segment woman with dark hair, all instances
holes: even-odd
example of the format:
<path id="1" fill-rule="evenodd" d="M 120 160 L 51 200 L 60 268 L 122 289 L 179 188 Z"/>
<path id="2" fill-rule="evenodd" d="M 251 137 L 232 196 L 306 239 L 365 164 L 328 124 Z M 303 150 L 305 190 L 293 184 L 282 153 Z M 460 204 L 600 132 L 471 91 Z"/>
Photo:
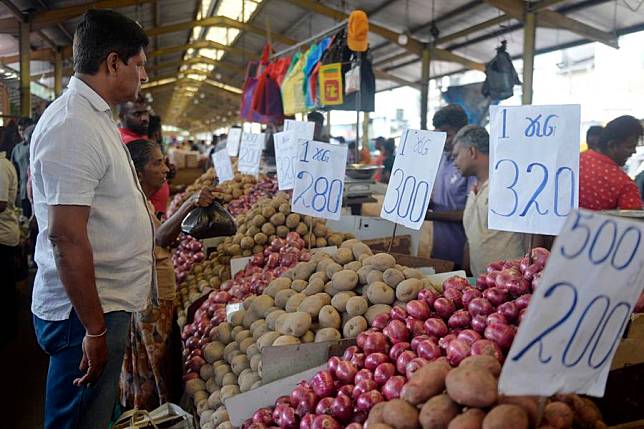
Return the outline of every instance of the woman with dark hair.
<path id="1" fill-rule="evenodd" d="M 200 206 L 205 207 L 215 201 L 209 190 L 203 190 L 191 196 L 163 225 L 155 217 L 155 258 L 159 300 L 159 307 L 132 314 L 130 329 L 120 380 L 120 400 L 123 407 L 151 410 L 168 401 L 168 361 L 167 357 L 168 341 L 172 328 L 173 306 L 176 290 L 175 275 L 168 248 L 176 239 L 179 234 L 182 220 L 193 208 Z M 142 190 L 147 198 L 150 211 L 154 210 L 149 198 L 162 187 L 166 180 L 166 176 L 169 170 L 164 161 L 164 157 L 157 143 L 146 140 L 135 140 L 126 145 L 132 159 Z"/>
<path id="2" fill-rule="evenodd" d="M 642 199 L 637 185 L 622 169 L 626 162 L 636 151 L 636 147 L 641 140 L 644 130 L 640 121 L 632 116 L 624 115 L 609 122 L 601 133 L 598 144 L 595 150 L 589 150 L 581 154 L 579 169 L 579 207 L 592 210 L 635 209 L 642 209 Z"/>

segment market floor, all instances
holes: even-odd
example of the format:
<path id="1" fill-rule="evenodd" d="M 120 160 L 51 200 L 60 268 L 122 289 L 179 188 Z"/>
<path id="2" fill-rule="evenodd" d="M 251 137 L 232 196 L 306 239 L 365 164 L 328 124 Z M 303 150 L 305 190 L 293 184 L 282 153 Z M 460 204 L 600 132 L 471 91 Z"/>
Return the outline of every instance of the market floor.
<path id="1" fill-rule="evenodd" d="M 34 334 L 30 308 L 31 304 L 31 294 L 33 278 L 33 273 L 27 281 L 23 281 L 18 284 L 18 331 L 14 340 L 0 350 L 0 367 L 4 368 L 2 384 L 9 394 L 3 400 L 3 409 L 7 410 L 2 417 L 10 417 L 8 422 L 3 418 L 2 427 L 17 429 L 34 429 L 43 427 L 44 394 L 48 362 L 48 358 L 38 345 Z"/>

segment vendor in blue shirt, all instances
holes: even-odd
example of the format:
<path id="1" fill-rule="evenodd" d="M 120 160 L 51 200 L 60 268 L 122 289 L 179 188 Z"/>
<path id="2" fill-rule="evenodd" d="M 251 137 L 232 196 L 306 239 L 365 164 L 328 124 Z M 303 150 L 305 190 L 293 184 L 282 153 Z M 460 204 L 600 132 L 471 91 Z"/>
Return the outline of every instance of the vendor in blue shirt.
<path id="1" fill-rule="evenodd" d="M 432 258 L 454 261 L 456 270 L 462 268 L 464 243 L 466 239 L 462 222 L 464 209 L 469 191 L 476 180 L 474 177 L 467 178 L 462 176 L 456 167 L 451 156 L 453 144 L 453 138 L 460 129 L 468 124 L 467 116 L 461 105 L 449 104 L 436 112 L 433 118 L 433 125 L 436 131 L 446 132 L 447 136 L 435 182 L 426 219 L 433 221 L 433 235 Z"/>

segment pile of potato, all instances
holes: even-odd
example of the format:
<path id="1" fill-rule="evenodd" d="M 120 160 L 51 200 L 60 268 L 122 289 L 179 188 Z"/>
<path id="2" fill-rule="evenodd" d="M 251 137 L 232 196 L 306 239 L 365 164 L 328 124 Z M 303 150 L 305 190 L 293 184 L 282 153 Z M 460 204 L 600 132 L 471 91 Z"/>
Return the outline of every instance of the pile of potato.
<path id="1" fill-rule="evenodd" d="M 429 363 L 416 371 L 402 389 L 400 398 L 376 404 L 371 410 L 368 418 L 364 425 L 365 429 L 468 429 L 472 428 L 495 429 L 526 429 L 535 427 L 564 429 L 569 428 L 605 428 L 600 412 L 592 401 L 574 394 L 558 395 L 550 399 L 545 406 L 541 421 L 537 422 L 539 405 L 538 396 L 503 396 L 498 393 L 498 378 L 502 366 L 494 357 L 487 355 L 466 357 L 457 368 L 452 368 L 444 357 Z"/>

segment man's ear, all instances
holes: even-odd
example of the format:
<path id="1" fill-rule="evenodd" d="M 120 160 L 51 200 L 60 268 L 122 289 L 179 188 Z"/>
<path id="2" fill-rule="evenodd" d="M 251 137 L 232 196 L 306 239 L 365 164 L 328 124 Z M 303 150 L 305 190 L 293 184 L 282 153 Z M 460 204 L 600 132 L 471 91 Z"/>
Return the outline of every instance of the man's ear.
<path id="1" fill-rule="evenodd" d="M 478 150 L 473 146 L 469 146 L 468 149 L 469 154 L 472 159 L 476 159 L 478 156 Z"/>
<path id="2" fill-rule="evenodd" d="M 143 177 L 143 176 L 142 172 L 138 171 L 137 172 L 137 177 L 140 183 L 142 183 Z"/>
<path id="3" fill-rule="evenodd" d="M 117 74 L 120 68 L 121 62 L 119 55 L 116 52 L 113 52 L 109 53 L 106 59 L 106 65 L 108 74 Z"/>

